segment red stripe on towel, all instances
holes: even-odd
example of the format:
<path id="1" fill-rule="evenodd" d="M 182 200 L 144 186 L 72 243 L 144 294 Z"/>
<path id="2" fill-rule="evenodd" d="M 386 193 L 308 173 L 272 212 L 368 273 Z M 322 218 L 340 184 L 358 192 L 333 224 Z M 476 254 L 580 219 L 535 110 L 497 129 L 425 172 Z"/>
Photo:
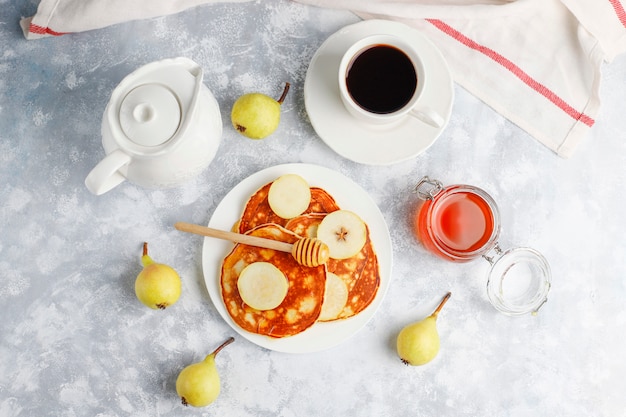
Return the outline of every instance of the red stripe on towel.
<path id="1" fill-rule="evenodd" d="M 624 27 L 626 27 L 626 12 L 624 8 L 619 0 L 609 0 L 615 11 L 618 18 Z"/>
<path id="2" fill-rule="evenodd" d="M 571 117 L 591 127 L 595 122 L 593 118 L 578 111 L 568 104 L 556 94 L 545 86 L 534 79 L 511 61 L 495 51 L 489 48 L 479 44 L 440 20 L 431 19 L 426 20 L 440 30 L 466 46 L 483 54 L 505 68 L 527 85 L 546 98 Z"/>
<path id="3" fill-rule="evenodd" d="M 36 34 L 45 35 L 60 36 L 66 34 L 63 32 L 57 32 L 47 27 L 44 27 L 34 24 L 31 23 L 29 27 L 29 32 Z"/>

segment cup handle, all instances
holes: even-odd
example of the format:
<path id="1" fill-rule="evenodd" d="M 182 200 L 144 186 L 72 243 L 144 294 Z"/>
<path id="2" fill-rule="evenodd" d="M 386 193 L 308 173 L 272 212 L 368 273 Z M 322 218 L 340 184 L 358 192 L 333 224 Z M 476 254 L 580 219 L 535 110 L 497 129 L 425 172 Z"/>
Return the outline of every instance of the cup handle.
<path id="1" fill-rule="evenodd" d="M 444 126 L 445 122 L 444 118 L 438 113 L 432 109 L 427 107 L 419 107 L 419 106 L 412 109 L 409 114 L 427 124 L 436 128 L 440 128 Z"/>
<path id="2" fill-rule="evenodd" d="M 91 193 L 98 195 L 106 193 L 127 179 L 118 170 L 128 164 L 131 159 L 129 155 L 118 149 L 109 154 L 94 167 L 85 179 L 85 184 Z"/>

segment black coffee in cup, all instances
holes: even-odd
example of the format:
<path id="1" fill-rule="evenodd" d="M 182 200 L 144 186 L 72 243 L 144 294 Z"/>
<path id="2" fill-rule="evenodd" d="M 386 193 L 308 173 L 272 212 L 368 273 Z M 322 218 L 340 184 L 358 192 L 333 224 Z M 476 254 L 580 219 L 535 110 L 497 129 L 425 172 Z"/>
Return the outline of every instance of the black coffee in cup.
<path id="1" fill-rule="evenodd" d="M 389 114 L 401 109 L 411 100 L 416 90 L 418 81 L 415 68 L 410 58 L 401 50 L 391 45 L 377 44 L 364 49 L 355 56 L 348 67 L 346 75 L 347 91 L 355 102 L 364 109 L 372 113 L 381 114 Z"/>

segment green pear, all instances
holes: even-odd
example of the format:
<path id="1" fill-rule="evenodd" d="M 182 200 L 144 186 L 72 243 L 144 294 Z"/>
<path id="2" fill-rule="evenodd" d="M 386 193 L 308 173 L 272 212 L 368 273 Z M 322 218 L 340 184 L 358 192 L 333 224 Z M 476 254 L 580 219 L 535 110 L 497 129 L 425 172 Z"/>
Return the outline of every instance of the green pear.
<path id="1" fill-rule="evenodd" d="M 261 93 L 251 93 L 245 94 L 237 99 L 234 104 L 231 113 L 231 119 L 233 126 L 238 132 L 247 137 L 253 139 L 262 139 L 268 136 L 276 130 L 280 122 L 281 106 L 290 88 L 290 83 L 286 83 L 284 90 L 281 96 L 278 100 Z"/>
<path id="2" fill-rule="evenodd" d="M 135 292 L 138 299 L 145 305 L 153 309 L 163 309 L 174 304 L 179 299 L 181 292 L 181 280 L 177 272 L 170 266 L 163 264 L 154 262 L 148 254 L 148 243 L 144 241 L 143 248 L 143 254 L 141 259 L 143 268 L 136 278 L 135 283 Z"/>
<path id="3" fill-rule="evenodd" d="M 203 407 L 209 405 L 219 396 L 220 390 L 220 378 L 215 363 L 215 357 L 222 349 L 234 341 L 232 336 L 205 358 L 203 361 L 189 365 L 182 370 L 178 376 L 176 382 L 176 390 L 184 405 L 190 405 L 196 407 Z"/>
<path id="4" fill-rule="evenodd" d="M 440 341 L 436 323 L 438 315 L 444 305 L 450 297 L 452 293 L 448 292 L 433 313 L 421 321 L 408 325 L 401 330 L 397 338 L 397 352 L 404 364 L 416 366 L 426 364 L 435 358 L 439 351 L 440 347 Z"/>

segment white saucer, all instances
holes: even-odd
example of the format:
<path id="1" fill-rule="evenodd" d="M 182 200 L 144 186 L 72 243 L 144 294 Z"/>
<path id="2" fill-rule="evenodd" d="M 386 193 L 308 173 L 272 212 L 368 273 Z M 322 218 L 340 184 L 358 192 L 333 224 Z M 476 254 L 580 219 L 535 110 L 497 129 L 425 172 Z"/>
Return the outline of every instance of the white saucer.
<path id="1" fill-rule="evenodd" d="M 418 31 L 402 23 L 383 20 L 366 20 L 343 28 L 329 37 L 316 52 L 309 65 L 304 86 L 304 94 L 306 109 L 313 128 L 326 144 L 340 155 L 355 162 L 372 165 L 389 165 L 413 158 L 424 151 L 433 144 L 448 123 L 454 98 L 453 80 L 446 62 L 439 50 Z M 421 57 L 428 72 L 428 82 L 420 100 L 426 102 L 446 120 L 441 129 L 430 126 L 412 117 L 408 117 L 392 126 L 382 126 L 366 125 L 352 117 L 345 108 L 339 95 L 338 70 L 341 59 L 348 47 L 361 38 L 378 33 L 394 34 L 410 41 Z"/>

